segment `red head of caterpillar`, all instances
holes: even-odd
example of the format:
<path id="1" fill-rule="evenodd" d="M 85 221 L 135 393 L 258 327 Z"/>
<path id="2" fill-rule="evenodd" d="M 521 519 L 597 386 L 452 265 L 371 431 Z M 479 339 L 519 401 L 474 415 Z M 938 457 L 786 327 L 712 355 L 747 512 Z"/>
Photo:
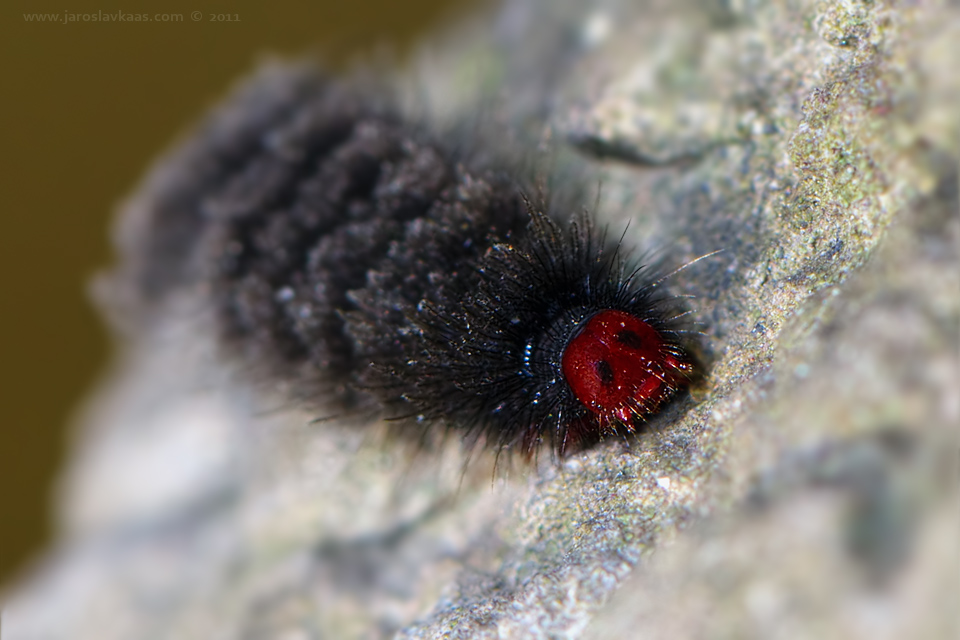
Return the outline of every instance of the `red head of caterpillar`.
<path id="1" fill-rule="evenodd" d="M 596 416 L 601 429 L 606 430 L 613 424 L 631 425 L 635 418 L 643 418 L 656 410 L 663 401 L 684 385 L 693 368 L 683 350 L 665 341 L 658 331 L 636 316 L 617 310 L 602 310 L 588 319 L 567 344 L 562 357 L 562 370 L 566 381 L 575 397 Z"/>

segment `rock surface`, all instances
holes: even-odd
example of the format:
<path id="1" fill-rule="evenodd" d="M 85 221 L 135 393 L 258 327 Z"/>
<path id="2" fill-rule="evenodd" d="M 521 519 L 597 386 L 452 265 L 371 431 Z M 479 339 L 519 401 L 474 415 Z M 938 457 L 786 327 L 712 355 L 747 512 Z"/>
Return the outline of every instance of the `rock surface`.
<path id="1" fill-rule="evenodd" d="M 322 422 L 296 406 L 269 406 L 270 388 L 238 384 L 202 333 L 189 296 L 171 303 L 163 321 L 135 328 L 115 378 L 92 403 L 63 492 L 61 541 L 33 577 L 4 598 L 4 638 L 475 638 L 956 637 L 958 530 L 955 509 L 956 426 L 960 417 L 960 292 L 958 199 L 960 11 L 947 3 L 770 0 L 590 3 L 511 0 L 494 15 L 440 36 L 397 82 L 437 120 L 454 119 L 486 100 L 519 131 L 546 132 L 563 149 L 556 164 L 602 183 L 599 215 L 644 250 L 662 246 L 686 267 L 673 278 L 673 289 L 693 296 L 711 361 L 707 382 L 634 441 L 611 442 L 563 461 L 500 465 L 449 440 L 414 453 L 373 429 L 359 432 Z"/>

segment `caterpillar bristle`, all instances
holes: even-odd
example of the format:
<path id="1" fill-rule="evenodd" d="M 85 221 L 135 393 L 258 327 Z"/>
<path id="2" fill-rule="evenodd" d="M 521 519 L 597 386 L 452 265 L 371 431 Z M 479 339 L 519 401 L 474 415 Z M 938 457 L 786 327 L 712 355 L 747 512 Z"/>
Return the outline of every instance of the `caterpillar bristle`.
<path id="1" fill-rule="evenodd" d="M 144 259 L 130 268 L 145 299 L 156 299 L 187 282 L 201 282 L 215 313 L 220 341 L 241 363 L 287 380 L 304 395 L 319 396 L 322 415 L 375 414 L 398 425 L 436 423 L 461 432 L 465 441 L 535 458 L 544 444 L 559 458 L 611 435 L 632 433 L 695 377 L 698 367 L 689 350 L 688 309 L 661 286 L 672 274 L 633 261 L 624 231 L 612 244 L 580 201 L 556 202 L 542 176 L 533 179 L 509 163 L 474 162 L 465 150 L 483 143 L 447 140 L 418 123 L 409 123 L 383 99 L 321 75 L 292 74 L 285 99 L 255 101 L 256 86 L 242 94 L 252 104 L 228 106 L 231 123 L 210 125 L 174 160 L 184 166 L 170 173 L 148 209 Z"/>

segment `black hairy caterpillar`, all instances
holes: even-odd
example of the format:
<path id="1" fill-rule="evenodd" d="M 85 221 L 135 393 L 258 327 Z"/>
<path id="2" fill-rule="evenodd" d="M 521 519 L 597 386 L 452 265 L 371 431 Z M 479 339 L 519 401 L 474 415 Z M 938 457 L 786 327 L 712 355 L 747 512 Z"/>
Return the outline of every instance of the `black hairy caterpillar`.
<path id="1" fill-rule="evenodd" d="M 325 404 L 350 412 L 373 411 L 393 419 L 443 423 L 464 430 L 468 439 L 531 454 L 545 440 L 562 456 L 610 433 L 631 432 L 689 381 L 697 369 L 682 340 L 677 303 L 645 269 L 630 267 L 618 244 L 609 245 L 585 213 L 550 210 L 545 197 L 528 200 L 528 184 L 506 163 L 486 162 L 404 120 L 385 101 L 368 92 L 299 70 L 271 71 L 236 98 L 148 184 L 145 242 L 132 268 L 140 295 L 152 299 L 186 281 L 199 282 L 213 301 L 222 338 L 252 364 L 268 362 L 276 372 L 315 388 Z"/>

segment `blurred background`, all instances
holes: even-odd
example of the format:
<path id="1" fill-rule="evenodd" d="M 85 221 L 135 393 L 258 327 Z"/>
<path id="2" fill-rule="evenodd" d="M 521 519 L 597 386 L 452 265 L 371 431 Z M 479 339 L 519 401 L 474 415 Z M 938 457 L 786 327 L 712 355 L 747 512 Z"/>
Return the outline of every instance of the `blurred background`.
<path id="1" fill-rule="evenodd" d="M 84 22 L 79 14 L 114 13 L 131 9 L 84 0 L 80 3 L 32 2 L 6 6 L 0 24 L 0 72 L 4 85 L 0 195 L 0 289 L 3 309 L 0 324 L 0 587 L 16 577 L 51 539 L 52 493 L 56 476 L 68 453 L 70 418 L 109 362 L 111 342 L 86 294 L 90 277 L 113 260 L 108 231 L 117 205 L 130 191 L 153 159 L 265 54 L 317 53 L 335 68 L 375 49 L 402 58 L 422 33 L 478 4 L 478 0 L 355 0 L 351 2 L 242 1 L 137 3 L 135 12 L 171 22 Z M 211 21 L 211 14 L 221 14 L 225 21 Z"/>

